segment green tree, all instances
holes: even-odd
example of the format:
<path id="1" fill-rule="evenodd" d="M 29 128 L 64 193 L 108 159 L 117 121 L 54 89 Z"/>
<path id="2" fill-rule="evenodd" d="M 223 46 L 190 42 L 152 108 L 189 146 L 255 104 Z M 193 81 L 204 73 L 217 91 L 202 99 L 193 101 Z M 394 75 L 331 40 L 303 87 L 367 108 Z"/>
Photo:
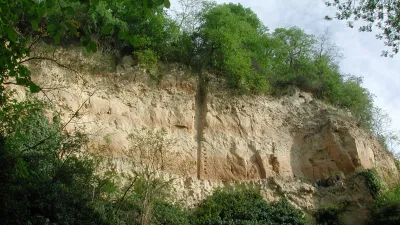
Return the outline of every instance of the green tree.
<path id="1" fill-rule="evenodd" d="M 117 49 L 128 48 L 123 51 L 130 51 L 129 54 L 134 51 L 143 50 L 153 50 L 157 55 L 162 56 L 167 54 L 169 43 L 173 41 L 178 33 L 178 29 L 174 22 L 167 17 L 166 13 L 162 7 L 158 5 L 144 11 L 143 9 L 137 7 L 143 0 L 119 0 L 115 1 L 105 0 L 101 0 L 99 6 L 94 13 L 93 17 L 95 18 L 97 34 L 101 30 L 100 36 L 104 38 L 110 37 L 113 41 L 110 43 L 122 43 L 114 47 Z"/>
<path id="2" fill-rule="evenodd" d="M 371 214 L 371 224 L 394 225 L 400 223 L 400 187 L 394 187 L 378 196 L 375 203 L 372 207 Z"/>
<path id="3" fill-rule="evenodd" d="M 231 3 L 216 6 L 210 9 L 205 10 L 200 20 L 200 32 L 195 40 L 199 46 L 198 54 L 199 63 L 204 67 L 209 69 L 216 74 L 224 78 L 229 86 L 244 91 L 264 91 L 267 87 L 267 83 L 263 74 L 259 73 L 255 70 L 256 50 L 260 46 L 261 40 L 261 36 L 265 34 L 267 30 L 253 11 L 239 4 L 237 5 Z"/>
<path id="4" fill-rule="evenodd" d="M 345 202 L 337 205 L 330 205 L 324 206 L 320 208 L 315 212 L 315 216 L 316 220 L 319 225 L 343 225 L 343 216 L 346 212 L 348 204 L 349 203 Z"/>
<path id="5" fill-rule="evenodd" d="M 277 202 L 270 204 L 263 199 L 259 191 L 242 187 L 236 187 L 236 189 L 223 189 L 215 191 L 213 194 L 201 202 L 197 208 L 196 207 L 193 213 L 193 220 L 194 224 L 208 224 L 212 225 L 217 224 L 269 224 L 273 225 L 284 224 L 306 224 L 302 212 L 296 209 L 284 198 Z"/>
<path id="6" fill-rule="evenodd" d="M 177 225 L 175 224 L 183 225 L 187 225 L 191 224 L 189 219 L 189 215 L 190 215 L 188 211 L 182 208 L 177 205 L 175 205 L 165 202 L 160 201 L 155 204 L 154 211 L 154 215 L 152 219 L 152 224 L 159 225 Z"/>
<path id="7" fill-rule="evenodd" d="M 12 82 L 21 85 L 29 87 L 32 93 L 40 91 L 40 87 L 33 83 L 30 78 L 30 72 L 22 63 L 31 60 L 30 54 L 35 43 L 44 38 L 49 38 L 53 39 L 55 44 L 60 44 L 63 37 L 69 36 L 78 38 L 83 46 L 84 46 L 90 51 L 96 51 L 97 47 L 91 36 L 92 29 L 87 22 L 87 16 L 96 11 L 99 0 L 84 1 L 76 0 L 63 1 L 51 0 L 18 0 L 14 1 L 2 0 L 0 4 L 0 83 L 2 92 L 3 85 Z M 132 4 L 128 1 L 121 1 L 119 5 L 112 4 L 119 10 L 130 9 L 134 7 L 144 12 L 140 15 L 151 15 L 151 10 L 159 8 L 162 5 L 169 7 L 170 5 L 169 0 L 139 0 Z M 142 39 L 127 34 L 121 33 L 120 37 L 136 42 L 143 42 Z M 104 26 L 96 28 L 107 34 L 112 33 L 109 24 L 100 24 Z M 134 23 L 137 21 L 129 20 L 129 14 L 120 13 L 127 17 L 127 22 Z M 79 20 L 75 19 L 80 16 Z"/>
<path id="8" fill-rule="evenodd" d="M 67 18 L 74 13 L 71 7 L 63 7 L 55 0 L 35 1 L 27 0 L 5 1 L 0 1 L 1 14 L 0 12 L 0 44 L 0 85 L 10 82 L 10 78 L 15 79 L 16 84 L 29 87 L 32 92 L 37 92 L 41 89 L 30 80 L 30 73 L 27 68 L 22 64 L 29 59 L 32 48 L 32 44 L 36 42 L 39 38 L 48 37 L 53 38 L 56 44 L 59 44 L 62 36 L 66 33 L 73 35 L 77 35 L 78 24 Z M 88 49 L 95 50 L 95 44 L 89 40 L 87 34 L 81 37 L 81 41 Z M 87 12 L 95 6 L 92 2 L 88 2 L 82 5 L 81 10 Z M 63 17 L 56 16 L 59 9 L 63 11 Z M 78 0 L 73 0 L 70 2 L 78 2 Z"/>
<path id="9" fill-rule="evenodd" d="M 382 52 L 382 56 L 392 56 L 398 53 L 400 41 L 400 2 L 397 0 L 388 1 L 388 0 L 383 1 L 371 0 L 328 0 L 325 5 L 336 8 L 337 12 L 334 17 L 335 19 L 348 21 L 348 26 L 352 28 L 354 27 L 354 22 L 360 20 L 364 21 L 364 24 L 359 27 L 359 31 L 364 32 L 371 32 L 375 27 L 382 32 L 375 36 L 379 39 L 385 39 L 384 44 L 390 48 L 391 48 L 391 53 L 386 50 Z M 333 18 L 326 15 L 326 19 L 330 20 Z"/>
<path id="10" fill-rule="evenodd" d="M 361 86 L 363 78 L 349 75 L 345 80 L 339 91 L 339 98 L 337 104 L 345 107 L 351 111 L 353 115 L 361 124 L 365 128 L 370 130 L 371 128 L 372 116 L 371 111 L 373 107 L 373 99 L 371 93 L 365 88 Z"/>
<path id="11" fill-rule="evenodd" d="M 273 32 L 272 37 L 277 43 L 274 47 L 273 70 L 275 75 L 271 81 L 275 87 L 286 87 L 289 85 L 294 85 L 306 89 L 308 84 L 307 81 L 313 81 L 311 70 L 312 62 L 312 51 L 314 46 L 317 42 L 316 38 L 312 35 L 308 35 L 302 30 L 296 27 L 292 27 L 288 29 L 278 28 Z"/>
<path id="12" fill-rule="evenodd" d="M 63 132 L 59 118 L 55 115 L 50 119 L 46 116 L 46 105 L 36 100 L 17 102 L 3 95 L 8 93 L 2 92 L 3 98 L 7 100 L 0 107 L 0 161 L 0 197 L 1 201 L 0 214 L 0 223 L 5 224 L 108 224 L 91 205 L 92 201 L 97 197 L 92 194 L 92 185 L 96 184 L 97 180 L 94 175 L 93 163 L 89 156 L 80 150 L 87 137 L 78 133 L 71 135 Z"/>
<path id="13" fill-rule="evenodd" d="M 277 58 L 284 58 L 284 62 L 288 68 L 292 69 L 300 65 L 303 60 L 310 60 L 313 47 L 317 43 L 316 38 L 312 35 L 307 34 L 302 30 L 296 27 L 292 27 L 288 29 L 281 28 L 277 28 L 272 35 L 275 38 L 281 41 L 279 56 L 277 51 Z"/>
<path id="14" fill-rule="evenodd" d="M 377 137 L 386 150 L 394 154 L 395 154 L 396 150 L 400 145 L 399 132 L 391 129 L 392 120 L 387 113 L 383 110 L 377 107 L 373 107 L 371 111 L 372 120 L 371 123 L 371 130 L 375 137 Z"/>

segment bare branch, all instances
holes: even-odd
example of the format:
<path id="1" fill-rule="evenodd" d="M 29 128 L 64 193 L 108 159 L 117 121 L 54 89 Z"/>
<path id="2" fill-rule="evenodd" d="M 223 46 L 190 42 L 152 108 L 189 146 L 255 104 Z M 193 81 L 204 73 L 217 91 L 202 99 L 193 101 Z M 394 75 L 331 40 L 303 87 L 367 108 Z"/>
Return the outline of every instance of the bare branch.
<path id="1" fill-rule="evenodd" d="M 48 140 L 54 137 L 58 132 L 54 132 L 45 138 L 41 140 L 35 144 L 31 146 L 27 146 L 24 150 L 20 151 L 16 156 L 11 158 L 8 161 L 15 159 L 19 157 L 24 153 L 27 151 L 34 149 L 43 144 Z M 95 90 L 95 91 L 88 96 L 88 97 L 75 112 L 69 120 L 62 126 L 60 130 L 64 130 L 69 123 L 76 117 L 77 117 L 78 113 L 90 98 L 95 94 L 97 90 Z M 7 162 L 4 162 L 0 165 L 3 165 Z"/>
<path id="2" fill-rule="evenodd" d="M 55 63 L 60 67 L 70 70 L 76 73 L 77 73 L 79 72 L 65 65 L 60 63 L 56 60 L 55 61 L 54 57 L 55 59 L 54 54 L 53 56 L 54 58 L 42 57 L 31 57 L 20 61 L 21 64 L 34 60 L 45 60 L 50 61 Z"/>

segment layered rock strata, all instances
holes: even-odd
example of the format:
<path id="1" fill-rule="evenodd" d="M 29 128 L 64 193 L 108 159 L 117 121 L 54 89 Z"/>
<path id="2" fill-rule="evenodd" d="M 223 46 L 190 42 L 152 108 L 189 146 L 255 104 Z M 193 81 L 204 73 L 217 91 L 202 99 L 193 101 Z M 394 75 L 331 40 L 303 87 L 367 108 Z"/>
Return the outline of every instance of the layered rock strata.
<path id="1" fill-rule="evenodd" d="M 358 196 L 355 202 L 361 202 L 361 193 L 365 193 L 365 186 L 356 187 L 359 193 L 354 195 L 347 186 L 359 171 L 375 168 L 385 180 L 398 178 L 398 171 L 395 160 L 387 153 L 373 136 L 353 122 L 349 113 L 344 110 L 334 108 L 315 99 L 309 94 L 294 90 L 290 94 L 277 98 L 269 96 L 244 96 L 232 94 L 221 86 L 216 79 L 209 81 L 206 90 L 201 90 L 196 77 L 173 66 L 160 73 L 165 77 L 157 86 L 143 70 L 139 68 L 131 58 L 126 57 L 116 64 L 111 56 L 97 54 L 85 54 L 77 48 L 66 51 L 57 50 L 55 55 L 61 64 L 66 65 L 67 69 L 48 61 L 43 61 L 29 64 L 34 79 L 45 89 L 46 99 L 51 100 L 66 122 L 75 115 L 79 115 L 66 127 L 71 132 L 78 130 L 89 134 L 90 141 L 88 151 L 107 157 L 110 163 L 121 172 L 130 172 L 136 165 L 134 143 L 129 138 L 131 134 L 144 136 L 150 131 L 164 131 L 165 139 L 170 143 L 165 150 L 168 156 L 165 160 L 169 162 L 159 176 L 167 178 L 174 177 L 174 187 L 179 199 L 185 199 L 191 205 L 203 198 L 216 188 L 237 182 L 243 182 L 260 187 L 267 199 L 273 200 L 286 193 L 294 204 L 304 209 L 311 209 L 320 204 L 338 200 L 331 196 L 326 197 L 320 196 L 326 189 L 317 185 L 319 182 L 341 174 L 340 182 L 333 182 L 330 188 L 335 187 L 334 192 L 340 190 L 342 195 L 352 199 Z"/>

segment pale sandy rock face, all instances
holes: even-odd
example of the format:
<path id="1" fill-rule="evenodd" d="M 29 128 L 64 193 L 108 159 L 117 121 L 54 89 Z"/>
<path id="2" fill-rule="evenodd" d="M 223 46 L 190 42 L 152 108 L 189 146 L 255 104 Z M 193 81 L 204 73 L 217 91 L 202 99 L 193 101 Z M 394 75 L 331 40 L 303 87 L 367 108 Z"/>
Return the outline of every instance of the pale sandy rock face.
<path id="1" fill-rule="evenodd" d="M 290 95 L 278 98 L 266 96 L 235 96 L 213 86 L 208 92 L 205 104 L 201 105 L 196 100 L 197 86 L 195 77 L 176 69 L 169 70 L 161 84 L 156 87 L 130 57 L 125 57 L 117 66 L 111 57 L 99 54 L 85 55 L 76 49 L 57 53 L 61 61 L 81 72 L 75 73 L 45 61 L 30 65 L 34 79 L 43 87 L 54 88 L 46 92 L 47 96 L 61 112 L 65 122 L 81 107 L 78 118 L 74 118 L 67 128 L 70 132 L 79 130 L 89 134 L 90 142 L 88 150 L 97 154 L 109 157 L 112 163 L 122 172 L 129 172 L 134 163 L 131 157 L 132 143 L 127 136 L 131 134 L 142 134 L 154 130 L 165 130 L 166 137 L 171 143 L 167 149 L 170 162 L 164 172 L 159 172 L 176 178 L 173 185 L 179 199 L 184 199 L 190 205 L 210 194 L 215 188 L 224 186 L 234 181 L 246 182 L 263 188 L 265 197 L 270 200 L 275 200 L 285 192 L 294 204 L 304 209 L 311 209 L 325 201 L 335 201 L 334 197 L 317 197 L 321 190 L 309 184 L 322 179 L 326 179 L 339 173 L 349 177 L 362 169 L 376 168 L 383 178 L 392 179 L 398 177 L 398 170 L 392 157 L 384 151 L 377 140 L 350 120 L 346 112 L 332 108 L 314 99 L 310 94 L 295 91 Z M 344 196 L 352 196 L 347 190 L 342 190 Z M 195 165 L 199 159 L 200 167 Z"/>
<path id="2" fill-rule="evenodd" d="M 267 97 L 238 97 L 234 99 L 227 97 L 215 96 L 210 92 L 206 125 L 204 131 L 204 139 L 202 145 L 207 155 L 205 166 L 204 177 L 211 179 L 236 179 L 240 180 L 263 179 L 276 176 L 287 178 L 295 177 L 314 181 L 327 178 L 340 171 L 347 175 L 353 174 L 356 170 L 369 169 L 378 166 L 383 170 L 397 174 L 397 168 L 389 155 L 385 154 L 376 139 L 340 114 L 340 112 L 314 100 L 305 93 L 296 93 L 292 96 L 288 96 L 278 99 L 271 99 Z M 383 160 L 389 163 L 384 166 Z"/>

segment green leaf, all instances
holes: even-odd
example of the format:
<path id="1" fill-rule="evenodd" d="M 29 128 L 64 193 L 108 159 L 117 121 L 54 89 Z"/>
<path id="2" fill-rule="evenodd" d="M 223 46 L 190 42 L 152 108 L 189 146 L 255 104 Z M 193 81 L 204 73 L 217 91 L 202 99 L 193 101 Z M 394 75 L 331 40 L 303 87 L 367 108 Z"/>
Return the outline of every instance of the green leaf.
<path id="1" fill-rule="evenodd" d="M 91 0 L 91 5 L 97 5 L 99 2 L 99 0 Z"/>
<path id="2" fill-rule="evenodd" d="M 96 52 L 97 50 L 97 46 L 95 42 L 91 41 L 89 45 L 90 45 L 90 48 L 92 52 Z"/>
<path id="3" fill-rule="evenodd" d="M 85 46 L 86 48 L 89 44 L 90 40 L 87 36 L 82 36 L 80 42 L 81 40 L 81 45 Z"/>
<path id="4" fill-rule="evenodd" d="M 59 33 L 57 33 L 54 37 L 55 42 L 57 45 L 61 43 L 60 42 L 61 38 Z"/>
<path id="5" fill-rule="evenodd" d="M 153 0 L 150 5 L 152 9 L 153 8 L 154 9 L 158 7 L 159 6 L 163 5 L 164 4 L 164 0 L 157 0 L 155 1 Z"/>
<path id="6" fill-rule="evenodd" d="M 97 50 L 97 48 L 96 43 L 90 40 L 88 44 L 86 46 L 86 50 L 89 52 L 96 52 Z"/>
<path id="7" fill-rule="evenodd" d="M 77 33 L 77 29 L 74 24 L 70 23 L 67 24 L 71 35 L 76 35 Z"/>
<path id="8" fill-rule="evenodd" d="M 121 39 L 126 39 L 128 35 L 129 34 L 125 31 L 120 31 L 122 32 L 119 32 L 118 38 Z"/>
<path id="9" fill-rule="evenodd" d="M 52 8 L 55 6 L 55 0 L 46 0 L 46 7 L 51 9 Z"/>
<path id="10" fill-rule="evenodd" d="M 25 78 L 16 78 L 16 83 L 17 85 L 28 86 L 28 85 L 30 82 Z"/>
<path id="11" fill-rule="evenodd" d="M 92 4 L 88 5 L 90 4 L 86 4 L 84 5 L 80 8 L 80 9 L 82 13 L 89 13 L 90 9 L 92 9 L 96 6 Z"/>
<path id="12" fill-rule="evenodd" d="M 28 14 L 30 18 L 36 18 L 37 16 L 37 8 L 36 10 L 37 6 L 34 4 L 30 4 L 28 9 L 26 13 Z"/>
<path id="13" fill-rule="evenodd" d="M 103 26 L 101 30 L 101 33 L 104 35 L 108 35 L 113 33 L 112 30 L 113 30 L 113 26 L 109 24 L 104 26 Z"/>
<path id="14" fill-rule="evenodd" d="M 142 41 L 138 38 L 136 37 L 132 37 L 128 39 L 130 40 L 129 41 L 134 47 L 138 47 L 142 45 Z"/>
<path id="15" fill-rule="evenodd" d="M 9 40 L 13 42 L 16 42 L 17 40 L 17 35 L 15 31 L 11 28 L 9 28 L 11 27 L 7 28 L 7 32 Z"/>
<path id="16" fill-rule="evenodd" d="M 164 0 L 164 5 L 166 8 L 170 8 L 171 4 L 169 0 Z"/>
<path id="17" fill-rule="evenodd" d="M 32 93 L 38 93 L 41 89 L 39 86 L 32 82 L 31 82 L 29 86 L 31 94 Z"/>
<path id="18" fill-rule="evenodd" d="M 75 14 L 75 10 L 70 6 L 67 7 L 63 9 L 68 13 L 66 14 L 73 15 Z"/>
<path id="19" fill-rule="evenodd" d="M 148 10 L 149 6 L 149 1 L 148 0 L 144 0 L 143 3 L 142 7 L 143 7 L 144 10 Z"/>
<path id="20" fill-rule="evenodd" d="M 29 174 L 27 167 L 24 160 L 20 158 L 18 158 L 15 163 L 14 169 L 16 174 L 19 178 L 23 178 L 28 176 Z"/>
<path id="21" fill-rule="evenodd" d="M 144 12 L 146 17 L 148 17 L 152 16 L 152 12 L 151 11 L 148 7 L 144 7 Z"/>
<path id="22" fill-rule="evenodd" d="M 38 21 L 37 20 L 33 20 L 31 21 L 32 29 L 36 31 L 37 31 L 39 26 L 38 25 Z"/>
<path id="23" fill-rule="evenodd" d="M 55 24 L 51 23 L 52 24 L 49 24 L 47 28 L 48 32 L 52 32 L 56 30 L 57 26 Z"/>
<path id="24" fill-rule="evenodd" d="M 38 7 L 37 10 L 37 15 L 39 19 L 41 17 L 44 16 L 45 12 L 45 8 L 41 7 Z"/>

